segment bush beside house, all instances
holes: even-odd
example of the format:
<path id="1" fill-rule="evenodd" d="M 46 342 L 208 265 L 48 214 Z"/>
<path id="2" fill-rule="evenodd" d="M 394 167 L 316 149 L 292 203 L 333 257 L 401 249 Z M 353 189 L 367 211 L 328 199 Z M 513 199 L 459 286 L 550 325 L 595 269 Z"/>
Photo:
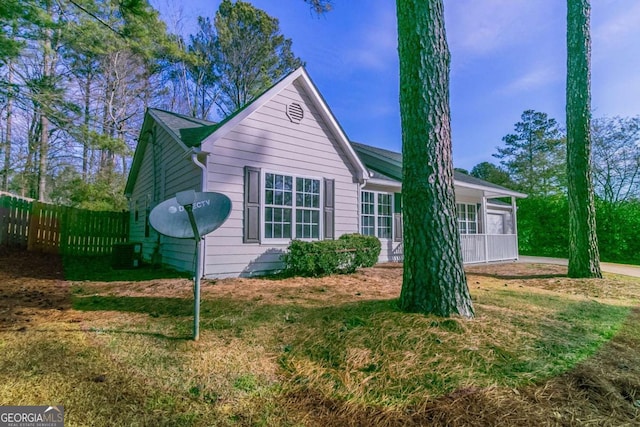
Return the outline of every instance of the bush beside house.
<path id="1" fill-rule="evenodd" d="M 285 265 L 285 274 L 295 276 L 316 277 L 339 273 L 351 273 L 362 267 L 371 267 L 377 262 L 381 249 L 380 241 L 376 237 L 357 234 L 346 234 L 335 240 L 311 241 L 293 240 L 290 245 L 288 251 L 282 258 Z"/>

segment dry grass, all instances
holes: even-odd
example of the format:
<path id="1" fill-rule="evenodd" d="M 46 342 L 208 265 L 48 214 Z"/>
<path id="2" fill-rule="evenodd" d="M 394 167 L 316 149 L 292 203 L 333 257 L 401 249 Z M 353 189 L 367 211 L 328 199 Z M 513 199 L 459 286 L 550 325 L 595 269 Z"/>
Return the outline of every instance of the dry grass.
<path id="1" fill-rule="evenodd" d="M 468 278 L 477 313 L 475 320 L 443 319 L 397 311 L 395 299 L 401 286 L 401 266 L 385 265 L 349 275 L 317 279 L 234 279 L 203 283 L 202 330 L 200 342 L 191 342 L 191 282 L 183 278 L 109 282 L 63 281 L 59 261 L 45 257 L 0 253 L 0 404 L 65 404 L 67 425 L 509 425 L 631 425 L 640 421 L 640 314 L 636 311 L 628 318 L 629 306 L 639 304 L 640 283 L 627 278 L 609 276 L 603 281 L 578 281 L 566 279 L 566 267 L 515 264 L 470 267 Z"/>

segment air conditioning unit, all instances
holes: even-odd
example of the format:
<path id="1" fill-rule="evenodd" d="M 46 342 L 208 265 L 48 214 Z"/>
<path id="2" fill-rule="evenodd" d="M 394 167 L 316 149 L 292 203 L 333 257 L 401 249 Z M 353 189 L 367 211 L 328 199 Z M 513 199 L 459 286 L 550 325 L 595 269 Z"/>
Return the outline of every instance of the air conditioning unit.
<path id="1" fill-rule="evenodd" d="M 131 269 L 140 267 L 142 263 L 142 243 L 138 242 L 127 242 L 125 243 L 118 243 L 113 245 L 112 254 L 111 265 L 113 269 Z"/>

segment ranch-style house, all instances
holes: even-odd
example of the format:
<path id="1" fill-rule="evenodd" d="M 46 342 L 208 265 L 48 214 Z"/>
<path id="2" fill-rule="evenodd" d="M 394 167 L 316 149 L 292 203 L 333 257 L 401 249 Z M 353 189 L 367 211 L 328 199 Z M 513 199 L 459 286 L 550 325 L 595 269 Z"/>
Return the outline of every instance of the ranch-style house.
<path id="1" fill-rule="evenodd" d="M 292 239 L 334 239 L 343 234 L 357 232 L 378 237 L 383 245 L 379 262 L 402 261 L 402 255 L 401 154 L 350 141 L 303 67 L 285 77 L 245 107 L 218 123 L 151 108 L 146 112 L 125 191 L 130 203 L 130 242 L 142 242 L 143 259 L 159 261 L 163 264 L 181 270 L 192 271 L 194 263 L 194 241 L 161 236 L 149 225 L 149 213 L 157 204 L 183 190 L 212 191 L 227 195 L 233 201 L 230 216 L 222 226 L 205 237 L 202 246 L 202 276 L 209 278 L 250 276 L 278 270 L 281 266 L 280 258 Z M 457 217 L 465 264 L 518 259 L 516 208 L 515 199 L 527 196 L 518 192 L 457 172 L 454 177 Z"/>

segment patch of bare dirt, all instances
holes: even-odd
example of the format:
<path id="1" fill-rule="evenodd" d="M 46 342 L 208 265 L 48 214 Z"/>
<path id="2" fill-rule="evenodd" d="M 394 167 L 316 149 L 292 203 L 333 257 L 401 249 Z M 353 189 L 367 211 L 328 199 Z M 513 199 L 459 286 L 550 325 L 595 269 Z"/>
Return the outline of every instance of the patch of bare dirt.
<path id="1" fill-rule="evenodd" d="M 2 247 L 0 253 L 0 330 L 17 329 L 25 330 L 29 324 L 34 323 L 41 316 L 55 316 L 70 307 L 69 286 L 62 278 L 62 267 L 59 256 L 34 253 Z"/>

